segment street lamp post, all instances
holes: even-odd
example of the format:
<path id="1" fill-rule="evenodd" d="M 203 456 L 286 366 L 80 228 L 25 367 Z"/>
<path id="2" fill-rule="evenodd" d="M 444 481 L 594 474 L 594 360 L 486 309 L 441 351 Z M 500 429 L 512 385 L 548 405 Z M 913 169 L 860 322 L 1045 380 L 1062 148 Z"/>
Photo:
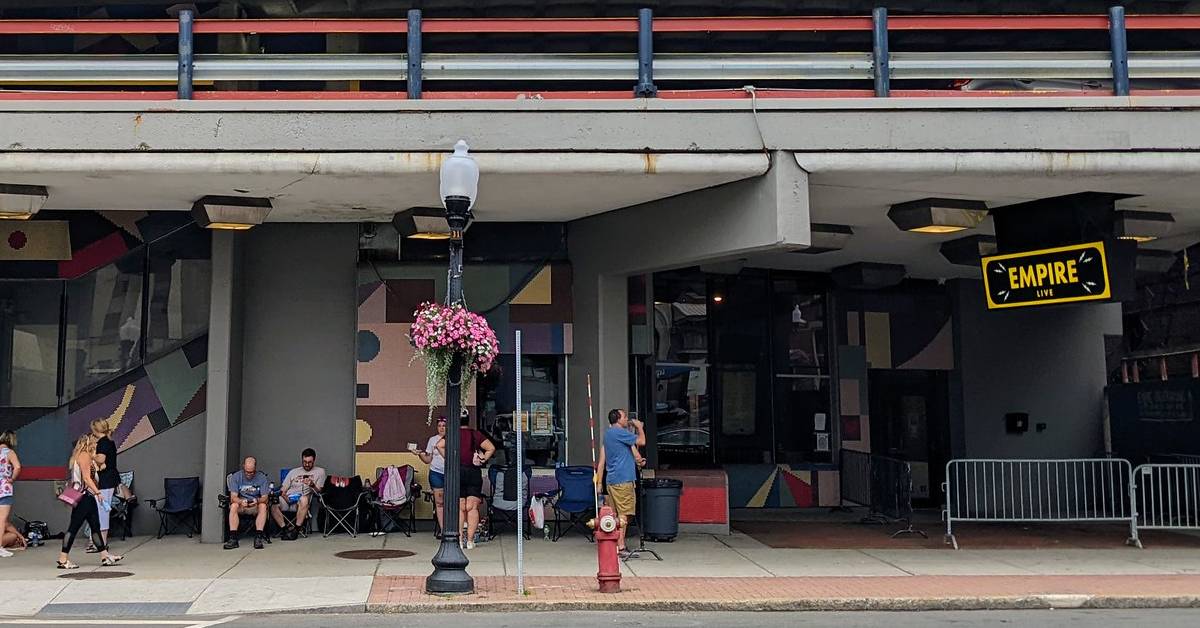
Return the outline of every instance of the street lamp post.
<path id="1" fill-rule="evenodd" d="M 460 545 L 459 505 L 460 489 L 460 444 L 461 385 L 463 365 L 462 356 L 455 354 L 451 364 L 447 389 L 447 424 L 445 460 L 445 494 L 442 533 L 440 546 L 432 561 L 434 572 L 426 578 L 426 592 L 431 593 L 474 593 L 474 581 L 465 569 L 469 563 Z M 446 219 L 450 234 L 449 243 L 449 267 L 447 305 L 462 304 L 463 235 L 472 218 L 471 210 L 477 196 L 479 172 L 477 164 L 468 154 L 469 148 L 465 141 L 460 140 L 455 144 L 454 153 L 443 162 L 440 173 L 440 193 L 446 212 Z"/>

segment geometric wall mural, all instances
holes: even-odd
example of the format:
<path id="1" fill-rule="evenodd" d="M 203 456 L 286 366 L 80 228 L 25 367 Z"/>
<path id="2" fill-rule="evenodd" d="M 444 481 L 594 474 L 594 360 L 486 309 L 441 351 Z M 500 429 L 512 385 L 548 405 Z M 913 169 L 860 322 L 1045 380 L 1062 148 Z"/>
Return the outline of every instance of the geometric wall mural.
<path id="1" fill-rule="evenodd" d="M 729 507 L 734 508 L 769 508 L 812 507 L 818 505 L 817 492 L 817 484 L 814 480 L 818 472 L 808 468 L 797 470 L 786 464 L 770 465 L 723 465 L 728 476 L 729 490 Z"/>
<path id="2" fill-rule="evenodd" d="M 373 480 L 376 468 L 410 463 L 417 471 L 417 481 L 428 487 L 427 466 L 407 450 L 408 442 L 423 447 L 437 429 L 427 423 L 425 364 L 413 358 L 413 349 L 408 338 L 415 309 L 423 302 L 443 300 L 446 289 L 446 267 L 440 264 L 375 264 L 360 268 L 358 295 L 357 370 L 355 433 L 356 437 L 356 474 Z M 515 296 L 509 293 L 536 268 L 528 264 L 472 264 L 464 268 L 463 289 L 467 305 L 472 311 L 483 312 L 490 326 L 496 331 L 502 353 L 513 353 L 512 338 L 514 330 L 521 330 L 523 354 L 568 354 L 573 351 L 572 328 L 571 268 L 565 262 L 544 265 Z M 474 388 L 468 397 L 467 409 L 474 414 Z M 418 515 L 432 515 L 425 503 L 418 504 Z M 445 415 L 444 408 L 438 407 L 433 415 Z"/>
<path id="3" fill-rule="evenodd" d="M 206 405 L 207 353 L 207 336 L 201 336 L 156 360 L 79 397 L 64 407 L 50 412 L 16 429 L 23 466 L 22 479 L 62 479 L 67 471 L 65 465 L 75 439 L 89 431 L 91 420 L 106 418 L 114 428 L 112 437 L 119 451 L 127 450 L 180 423 L 204 413 Z"/>

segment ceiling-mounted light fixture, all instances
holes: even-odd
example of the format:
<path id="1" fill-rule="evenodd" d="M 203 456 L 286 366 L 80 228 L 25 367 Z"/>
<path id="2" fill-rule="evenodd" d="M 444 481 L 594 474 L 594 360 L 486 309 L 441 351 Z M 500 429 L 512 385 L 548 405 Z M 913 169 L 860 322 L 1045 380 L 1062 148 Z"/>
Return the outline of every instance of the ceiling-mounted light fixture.
<path id="1" fill-rule="evenodd" d="M 28 220 L 42 208 L 48 199 L 48 192 L 46 186 L 11 184 L 0 184 L 0 219 L 21 220 Z"/>
<path id="2" fill-rule="evenodd" d="M 446 212 L 443 208 L 427 207 L 413 207 L 394 215 L 393 224 L 402 238 L 433 240 L 445 240 L 450 238 L 450 229 L 446 220 Z"/>
<path id="3" fill-rule="evenodd" d="M 978 266 L 982 257 L 994 255 L 997 253 L 997 245 L 995 236 L 977 234 L 943 242 L 939 248 L 941 255 L 952 264 L 970 266 Z"/>
<path id="4" fill-rule="evenodd" d="M 899 204 L 891 206 L 888 212 L 889 219 L 900 229 L 911 232 L 937 234 L 952 233 L 976 227 L 986 218 L 988 212 L 986 204 L 980 201 L 938 198 L 927 198 Z"/>
<path id="5" fill-rule="evenodd" d="M 1174 217 L 1168 213 L 1127 210 L 1114 211 L 1114 235 L 1119 238 L 1140 242 L 1148 242 L 1165 236 L 1169 234 L 1174 224 Z"/>
<path id="6" fill-rule="evenodd" d="M 258 197 L 213 196 L 202 197 L 194 203 L 191 212 L 194 221 L 201 227 L 217 230 L 247 230 L 263 223 L 273 207 L 270 199 Z"/>
<path id="7" fill-rule="evenodd" d="M 812 223 L 810 228 L 811 232 L 810 239 L 811 243 L 809 247 L 792 251 L 801 254 L 818 254 L 842 250 L 854 232 L 851 227 L 845 225 L 822 223 Z"/>
<path id="8" fill-rule="evenodd" d="M 791 319 L 793 324 L 799 326 L 805 325 L 807 321 L 804 318 L 799 304 L 795 304 L 793 308 L 791 315 Z"/>

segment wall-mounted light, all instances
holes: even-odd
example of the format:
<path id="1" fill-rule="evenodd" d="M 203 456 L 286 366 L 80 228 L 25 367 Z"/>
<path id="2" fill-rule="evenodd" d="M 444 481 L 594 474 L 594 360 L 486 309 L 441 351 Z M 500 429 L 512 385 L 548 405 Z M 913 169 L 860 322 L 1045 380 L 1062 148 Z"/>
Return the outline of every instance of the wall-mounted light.
<path id="1" fill-rule="evenodd" d="M 845 225 L 822 223 L 812 223 L 810 228 L 811 232 L 811 243 L 809 247 L 792 251 L 801 254 L 818 254 L 842 250 L 854 233 L 851 227 Z"/>
<path id="2" fill-rule="evenodd" d="M 393 219 L 393 224 L 402 238 L 433 240 L 445 240 L 450 238 L 450 228 L 447 223 L 445 209 L 432 207 L 414 207 L 396 214 Z"/>
<path id="3" fill-rule="evenodd" d="M 804 319 L 802 311 L 799 304 L 795 304 L 793 308 L 791 315 L 791 319 L 793 324 L 799 326 L 805 325 L 807 321 Z"/>
<path id="4" fill-rule="evenodd" d="M 1169 234 L 1174 224 L 1173 216 L 1168 213 L 1126 210 L 1114 211 L 1114 231 L 1117 238 L 1131 240 L 1141 243 L 1154 240 Z"/>
<path id="5" fill-rule="evenodd" d="M 19 220 L 27 220 L 33 217 L 44 205 L 48 198 L 47 187 L 34 185 L 0 184 L 0 219 Z"/>
<path id="6" fill-rule="evenodd" d="M 952 264 L 970 266 L 978 266 L 982 257 L 994 255 L 997 253 L 997 245 L 995 236 L 977 234 L 943 242 L 939 248 L 941 255 Z"/>
<path id="7" fill-rule="evenodd" d="M 888 212 L 889 219 L 901 229 L 910 232 L 936 234 L 952 233 L 976 227 L 987 217 L 987 205 L 982 201 L 936 198 L 927 198 L 891 206 Z"/>
<path id="8" fill-rule="evenodd" d="M 724 299 L 723 295 L 719 294 L 714 294 L 712 297 L 712 301 L 715 303 L 721 303 L 725 300 Z"/>
<path id="9" fill-rule="evenodd" d="M 194 221 L 201 227 L 217 230 L 247 230 L 263 223 L 272 209 L 271 199 L 257 197 L 205 196 L 194 203 L 191 212 Z"/>

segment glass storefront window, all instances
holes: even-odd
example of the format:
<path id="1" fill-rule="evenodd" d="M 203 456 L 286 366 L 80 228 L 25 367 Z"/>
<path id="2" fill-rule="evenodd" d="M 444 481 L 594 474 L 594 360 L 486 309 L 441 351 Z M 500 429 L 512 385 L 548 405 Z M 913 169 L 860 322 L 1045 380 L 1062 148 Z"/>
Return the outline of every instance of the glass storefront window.
<path id="1" fill-rule="evenodd" d="M 775 423 L 775 463 L 831 462 L 834 436 L 834 419 L 830 410 L 830 390 L 826 293 L 794 278 L 776 278 L 772 282 L 772 317 Z"/>
<path id="2" fill-rule="evenodd" d="M 140 340 L 142 336 L 142 299 L 144 251 L 138 250 L 117 261 L 67 283 L 66 357 L 64 367 L 64 395 L 71 400 L 80 392 L 140 364 Z"/>
<path id="3" fill-rule="evenodd" d="M 523 355 L 522 360 L 522 413 L 529 428 L 525 430 L 524 445 L 526 457 L 538 466 L 553 466 L 558 462 L 566 460 L 567 435 L 565 417 L 565 405 L 566 357 L 561 355 Z M 516 434 L 514 430 L 515 401 L 514 354 L 501 354 L 497 360 L 497 367 L 478 382 L 480 428 L 502 444 L 501 450 L 515 450 Z"/>
<path id="4" fill-rule="evenodd" d="M 63 284 L 58 281 L 0 281 L 0 407 L 57 407 L 58 358 L 62 292 Z"/>
<path id="5" fill-rule="evenodd" d="M 148 321 L 146 332 L 148 357 L 152 358 L 163 354 L 206 332 L 208 325 L 211 288 L 211 239 L 203 229 L 193 225 L 149 246 Z"/>
<path id="6" fill-rule="evenodd" d="M 653 275 L 653 327 L 654 357 L 653 406 L 655 433 L 651 437 L 655 440 L 658 459 L 667 464 L 708 464 L 712 462 L 712 430 L 709 382 L 709 316 L 706 277 L 701 272 L 684 270 L 660 273 Z"/>

